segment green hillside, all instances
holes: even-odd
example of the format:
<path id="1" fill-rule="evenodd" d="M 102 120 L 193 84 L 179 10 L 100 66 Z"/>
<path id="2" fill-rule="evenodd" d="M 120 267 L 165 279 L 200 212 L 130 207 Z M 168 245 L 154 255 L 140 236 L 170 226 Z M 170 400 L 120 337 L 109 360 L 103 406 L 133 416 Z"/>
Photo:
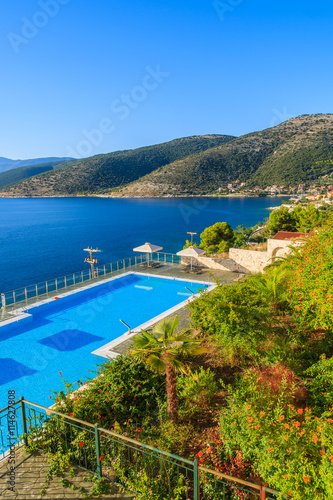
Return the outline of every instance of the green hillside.
<path id="1" fill-rule="evenodd" d="M 273 184 L 291 186 L 300 183 L 310 184 L 323 178 L 333 183 L 333 114 L 305 115 L 289 120 L 274 127 L 235 138 L 231 136 L 214 135 L 188 137 L 157 145 L 126 151 L 118 151 L 81 160 L 75 160 L 56 170 L 46 172 L 3 189 L 0 196 L 63 196 L 85 194 L 102 194 L 127 197 L 199 195 L 211 194 L 235 181 L 246 182 L 248 189 L 257 185 L 264 188 Z"/>
<path id="2" fill-rule="evenodd" d="M 32 166 L 25 166 L 6 171 L 0 173 L 0 189 L 10 185 L 31 177 L 60 167 L 67 163 L 67 161 L 62 161 L 60 162 L 52 162 L 40 164 Z"/>
<path id="3" fill-rule="evenodd" d="M 46 196 L 102 193 L 113 188 L 123 185 L 141 177 L 162 166 L 184 157 L 195 154 L 224 143 L 233 139 L 233 136 L 219 135 L 208 135 L 206 136 L 196 136 L 178 139 L 165 143 L 133 150 L 119 151 L 107 154 L 94 156 L 86 159 L 73 161 L 55 171 L 47 172 L 5 189 L 5 194 L 13 196 Z"/>
<path id="4" fill-rule="evenodd" d="M 219 188 L 237 180 L 247 183 L 248 187 L 257 185 L 264 187 L 274 184 L 290 185 L 301 182 L 309 183 L 333 172 L 333 165 L 326 162 L 333 158 L 333 115 L 306 115 L 285 122 L 273 128 L 245 135 L 196 155 L 179 160 L 161 168 L 121 189 L 120 196 L 149 196 L 189 194 L 207 194 L 215 192 Z"/>

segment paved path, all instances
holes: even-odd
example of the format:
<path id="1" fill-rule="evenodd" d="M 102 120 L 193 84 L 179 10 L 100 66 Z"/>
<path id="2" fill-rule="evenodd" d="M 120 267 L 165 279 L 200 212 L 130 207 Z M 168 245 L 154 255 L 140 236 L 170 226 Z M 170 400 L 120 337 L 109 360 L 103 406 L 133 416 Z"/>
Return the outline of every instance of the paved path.
<path id="1" fill-rule="evenodd" d="M 84 498 L 78 491 L 63 487 L 60 483 L 61 477 L 54 477 L 46 493 L 43 497 L 40 494 L 45 482 L 46 476 L 49 466 L 47 462 L 47 456 L 41 452 L 37 452 L 33 455 L 26 454 L 23 450 L 18 450 L 16 456 L 16 465 L 15 492 L 8 490 L 8 459 L 0 460 L 0 497 L 6 499 L 24 500 L 37 499 L 45 499 L 49 500 L 58 499 L 67 499 L 76 500 Z M 76 475 L 73 479 L 66 472 L 62 477 L 78 488 L 82 487 L 87 495 L 85 498 L 93 498 L 89 494 L 93 485 L 91 482 L 84 481 L 83 478 L 88 476 L 88 473 L 80 468 L 74 467 Z M 126 500 L 131 500 L 134 496 L 125 494 L 121 494 L 117 492 L 117 488 L 113 487 L 112 493 L 99 497 L 105 500 L 113 499 Z"/>

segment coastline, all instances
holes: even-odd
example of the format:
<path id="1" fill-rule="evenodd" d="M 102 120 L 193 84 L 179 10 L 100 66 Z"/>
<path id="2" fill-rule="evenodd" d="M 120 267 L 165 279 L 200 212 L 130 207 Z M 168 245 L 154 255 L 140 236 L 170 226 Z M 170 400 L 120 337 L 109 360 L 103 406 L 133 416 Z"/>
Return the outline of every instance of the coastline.
<path id="1" fill-rule="evenodd" d="M 279 194 L 273 195 L 267 194 L 261 195 L 245 193 L 232 193 L 224 195 L 218 195 L 213 193 L 204 195 L 196 194 L 164 195 L 156 196 L 152 195 L 128 196 L 121 196 L 105 194 L 78 195 L 72 194 L 67 195 L 33 196 L 15 196 L 13 195 L 9 196 L 5 196 L 0 193 L 0 199 L 26 199 L 71 198 L 99 198 L 122 199 L 166 199 L 189 198 L 211 198 L 215 199 L 222 198 L 281 198 L 292 196 L 288 194 Z"/>

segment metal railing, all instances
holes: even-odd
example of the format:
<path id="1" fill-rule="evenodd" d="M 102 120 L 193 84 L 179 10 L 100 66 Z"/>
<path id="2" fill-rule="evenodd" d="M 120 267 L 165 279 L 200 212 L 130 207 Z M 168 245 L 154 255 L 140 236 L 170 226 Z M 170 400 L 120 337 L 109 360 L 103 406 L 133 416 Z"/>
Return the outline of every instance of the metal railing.
<path id="1" fill-rule="evenodd" d="M 16 445 L 24 445 L 52 454 L 60 451 L 59 444 L 63 453 L 69 457 L 71 463 L 101 477 L 106 477 L 113 482 L 126 488 L 131 478 L 137 478 L 141 473 L 145 475 L 152 492 L 164 499 L 173 499 L 175 492 L 181 488 L 182 498 L 194 500 L 230 500 L 236 498 L 251 500 L 276 500 L 280 493 L 269 488 L 200 466 L 198 460 L 190 460 L 164 451 L 89 423 L 22 399 L 16 403 Z M 2 458 L 8 453 L 8 436 L 7 429 L 8 413 L 14 407 L 8 407 L 0 411 L 0 438 Z"/>
<path id="2" fill-rule="evenodd" d="M 91 268 L 58 278 L 53 279 L 43 282 L 14 290 L 9 292 L 1 293 L 1 304 L 2 308 L 13 307 L 21 307 L 33 299 L 41 299 L 53 294 L 57 294 L 93 281 L 93 280 L 107 278 L 117 274 L 121 271 L 135 268 L 147 260 L 146 254 L 123 259 L 103 265 L 95 267 L 94 275 L 92 275 Z M 179 264 L 181 259 L 178 255 L 157 252 L 149 255 L 149 260 L 157 261 L 162 263 L 175 264 Z"/>

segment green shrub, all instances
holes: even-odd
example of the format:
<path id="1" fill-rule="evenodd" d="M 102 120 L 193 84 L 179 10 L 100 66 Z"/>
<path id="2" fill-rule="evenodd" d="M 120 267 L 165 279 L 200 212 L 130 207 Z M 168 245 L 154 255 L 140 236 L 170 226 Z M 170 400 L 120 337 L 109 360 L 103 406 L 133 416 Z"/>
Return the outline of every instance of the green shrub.
<path id="1" fill-rule="evenodd" d="M 113 427 L 116 421 L 121 427 L 134 425 L 141 427 L 155 417 L 158 410 L 158 402 L 165 400 L 165 378 L 149 370 L 145 365 L 126 356 L 120 356 L 101 365 L 97 372 L 98 376 L 93 379 L 78 391 L 73 393 L 73 384 L 66 384 L 67 390 L 66 395 L 62 390 L 55 398 L 57 410 L 83 420 L 97 424 L 102 427 L 109 428 Z"/>

